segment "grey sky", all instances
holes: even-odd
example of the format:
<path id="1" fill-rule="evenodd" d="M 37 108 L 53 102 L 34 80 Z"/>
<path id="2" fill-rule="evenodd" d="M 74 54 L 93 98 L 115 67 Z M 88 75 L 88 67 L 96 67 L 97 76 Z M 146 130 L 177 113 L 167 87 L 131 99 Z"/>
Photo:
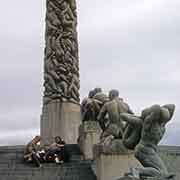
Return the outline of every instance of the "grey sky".
<path id="1" fill-rule="evenodd" d="M 172 122 L 168 126 L 168 130 L 163 143 L 180 145 L 180 92 L 180 63 L 179 59 L 180 53 L 180 0 L 132 0 L 120 1 L 114 0 L 77 0 L 78 6 L 78 26 L 80 50 L 81 96 L 85 97 L 89 90 L 97 86 L 101 86 L 107 93 L 110 88 L 115 88 L 119 89 L 121 95 L 130 105 L 133 110 L 138 113 L 145 107 L 157 103 L 175 103 L 177 107 L 175 115 Z M 0 131 L 0 144 L 23 144 L 27 141 L 35 134 L 39 133 L 39 119 L 41 111 L 41 98 L 43 90 L 42 85 L 44 34 L 45 4 L 45 0 L 33 0 L 29 1 L 19 0 L 14 1 L 10 0 L 5 0 L 0 8 L 0 78 L 1 85 L 0 102 L 0 118 L 1 122 Z"/>

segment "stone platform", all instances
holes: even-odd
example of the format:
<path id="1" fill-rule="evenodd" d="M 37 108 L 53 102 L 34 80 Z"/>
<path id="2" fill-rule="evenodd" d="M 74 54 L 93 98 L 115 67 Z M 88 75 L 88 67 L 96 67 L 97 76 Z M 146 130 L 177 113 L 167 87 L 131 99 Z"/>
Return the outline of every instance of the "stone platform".
<path id="1" fill-rule="evenodd" d="M 127 151 L 124 149 L 120 147 L 119 147 L 115 145 L 120 143 L 114 143 L 115 146 L 105 147 L 101 145 L 98 145 L 94 146 L 95 160 L 95 170 L 97 177 L 98 180 L 118 180 L 116 179 L 123 180 L 134 180 L 136 179 L 131 179 L 127 177 L 123 179 L 124 174 L 129 172 L 129 168 L 132 167 L 139 167 L 141 166 L 139 162 L 134 158 L 134 153 L 131 151 Z M 164 146 L 160 146 L 158 150 L 158 152 L 162 159 L 165 163 L 167 167 L 169 172 L 173 174 L 175 174 L 178 176 L 173 180 L 180 180 L 180 147 Z M 156 179 L 147 179 L 150 180 L 158 180 Z"/>
<path id="2" fill-rule="evenodd" d="M 123 177 L 125 173 L 129 172 L 129 168 L 132 167 L 142 167 L 140 163 L 138 162 L 134 156 L 134 152 L 132 151 L 127 150 L 123 145 L 121 140 L 113 140 L 111 144 L 106 145 L 100 144 L 95 145 L 93 150 L 94 150 L 95 163 L 95 167 L 97 178 L 97 180 L 116 180 L 118 176 L 119 177 Z"/>
<path id="3" fill-rule="evenodd" d="M 91 167 L 91 162 L 89 161 L 82 161 L 81 158 L 81 154 L 77 145 L 67 145 L 68 152 L 71 154 L 70 162 L 62 164 L 63 165 L 57 165 L 54 163 L 45 163 L 42 168 L 37 168 L 29 164 L 25 164 L 23 161 L 23 156 L 24 146 L 2 147 L 0 147 L 0 180 L 96 180 L 96 177 Z"/>
<path id="4" fill-rule="evenodd" d="M 47 164 L 43 164 L 43 168 L 39 169 L 26 164 L 23 161 L 23 154 L 24 146 L 22 146 L 0 147 L 0 180 L 95 180 L 97 179 L 92 169 L 93 161 L 81 161 L 82 156 L 77 145 L 68 145 L 68 151 L 71 155 L 70 162 L 62 165 L 58 165 L 49 163 Z M 162 146 L 159 149 L 159 153 L 166 164 L 170 172 L 173 172 L 177 174 L 176 180 L 180 180 L 180 147 Z M 111 179 L 114 180 L 116 179 Z M 131 179 L 126 179 L 129 180 Z"/>
<path id="5" fill-rule="evenodd" d="M 78 143 L 82 153 L 85 160 L 92 160 L 94 159 L 93 154 L 93 146 L 98 143 L 99 143 L 100 139 L 101 129 L 98 122 L 96 121 L 87 121 L 83 123 L 82 123 L 79 128 L 79 138 Z"/>

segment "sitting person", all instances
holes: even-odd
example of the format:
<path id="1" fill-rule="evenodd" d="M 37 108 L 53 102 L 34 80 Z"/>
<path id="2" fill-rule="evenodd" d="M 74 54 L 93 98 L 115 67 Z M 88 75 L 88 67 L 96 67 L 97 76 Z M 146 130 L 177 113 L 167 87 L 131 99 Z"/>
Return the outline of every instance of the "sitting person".
<path id="1" fill-rule="evenodd" d="M 57 164 L 62 163 L 64 162 L 65 154 L 65 147 L 64 149 L 65 143 L 60 136 L 56 136 L 55 138 L 55 142 L 50 145 L 48 150 L 46 154 L 45 155 L 45 160 L 48 161 L 55 161 Z"/>
<path id="2" fill-rule="evenodd" d="M 39 146 L 38 145 L 39 141 L 40 143 L 41 137 L 39 136 L 37 136 L 31 140 L 27 145 L 24 153 L 24 160 L 27 162 L 31 162 L 36 163 L 34 164 L 38 167 L 42 167 L 41 163 L 43 158 L 42 155 L 43 157 L 43 153 L 40 153 L 43 152 L 44 151 L 39 152 L 41 151 L 38 151 Z"/>

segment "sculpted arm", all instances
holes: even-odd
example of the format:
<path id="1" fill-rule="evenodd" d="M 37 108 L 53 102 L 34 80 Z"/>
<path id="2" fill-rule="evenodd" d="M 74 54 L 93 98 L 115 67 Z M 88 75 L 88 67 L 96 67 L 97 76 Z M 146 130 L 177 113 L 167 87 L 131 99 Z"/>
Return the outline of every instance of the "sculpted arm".
<path id="1" fill-rule="evenodd" d="M 171 104 L 166 104 L 168 105 L 165 105 L 161 107 L 158 105 L 154 105 L 150 107 L 148 111 L 149 111 L 148 113 L 144 113 L 144 115 L 142 114 L 143 119 L 145 119 L 144 121 L 149 124 L 150 124 L 154 122 L 165 123 L 165 124 L 169 121 L 170 121 L 174 113 L 175 109 L 175 105 Z"/>
<path id="2" fill-rule="evenodd" d="M 167 104 L 161 107 L 161 121 L 165 123 L 168 123 L 171 119 L 174 113 L 175 109 L 175 105 L 173 104 Z"/>
<path id="3" fill-rule="evenodd" d="M 107 108 L 106 104 L 105 104 L 100 111 L 97 118 L 100 122 L 102 119 L 104 119 L 105 116 L 107 112 Z"/>
<path id="4" fill-rule="evenodd" d="M 120 116 L 120 118 L 126 122 L 128 122 L 130 124 L 137 125 L 141 125 L 142 123 L 142 119 L 140 117 L 127 113 L 121 113 Z"/>
<path id="5" fill-rule="evenodd" d="M 132 114 L 134 114 L 130 107 L 127 103 L 125 103 L 126 107 L 127 105 L 128 111 L 127 113 Z"/>

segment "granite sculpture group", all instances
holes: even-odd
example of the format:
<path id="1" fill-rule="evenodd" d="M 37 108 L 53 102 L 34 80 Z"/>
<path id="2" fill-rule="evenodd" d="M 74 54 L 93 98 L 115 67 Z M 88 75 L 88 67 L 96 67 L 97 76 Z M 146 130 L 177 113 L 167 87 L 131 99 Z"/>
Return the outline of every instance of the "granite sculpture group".
<path id="1" fill-rule="evenodd" d="M 93 121 L 97 122 L 98 126 L 98 131 L 100 126 L 102 131 L 99 143 L 104 146 L 111 146 L 114 141 L 120 143 L 119 147 L 126 151 L 133 150 L 135 158 L 142 164 L 142 168 L 132 167 L 121 180 L 173 180 L 175 176 L 169 173 L 164 163 L 161 159 L 157 152 L 157 148 L 159 143 L 163 137 L 166 129 L 166 125 L 171 119 L 175 110 L 175 105 L 171 104 L 167 104 L 162 106 L 156 104 L 144 109 L 139 116 L 135 115 L 128 105 L 119 95 L 118 90 L 112 89 L 107 96 L 100 88 L 96 88 L 90 91 L 88 97 L 83 100 L 81 104 L 81 115 L 79 106 L 80 98 L 79 91 L 80 87 L 79 72 L 78 42 L 77 37 L 77 23 L 76 0 L 46 0 L 46 5 L 47 9 L 46 16 L 45 48 L 44 67 L 44 84 L 43 105 L 41 117 L 41 136 L 51 145 L 43 151 L 35 151 L 37 143 L 40 141 L 40 137 L 37 137 L 28 143 L 24 159 L 28 161 L 36 160 L 37 166 L 41 167 L 40 159 L 43 162 L 54 160 L 58 164 L 69 159 L 68 154 L 65 150 L 65 143 L 61 137 L 69 144 L 76 143 L 78 136 L 78 128 L 80 125 L 82 116 L 82 122 Z M 52 137 L 56 137 L 55 142 L 51 144 Z M 17 170 L 12 160 L 13 171 Z M 40 142 L 45 145 L 45 140 Z M 78 162 L 78 168 L 81 163 Z M 15 155 L 15 159 L 19 156 Z M 34 171 L 30 174 L 34 175 Z M 72 169 L 71 164 L 69 169 Z M 5 166 L 9 165 L 5 163 Z M 97 140 L 98 138 L 93 138 Z"/>
<path id="2" fill-rule="evenodd" d="M 46 25 L 45 39 L 46 43 L 45 47 L 44 70 L 44 85 L 43 108 L 41 119 L 41 136 L 51 142 L 53 136 L 58 135 L 62 137 L 68 143 L 74 143 L 78 136 L 78 128 L 80 124 L 79 93 L 80 84 L 79 77 L 79 59 L 78 54 L 77 25 L 76 0 L 47 0 Z M 157 147 L 165 132 L 165 125 L 171 120 L 176 106 L 170 104 L 162 106 L 158 105 L 154 105 L 143 110 L 140 116 L 134 115 L 128 104 L 124 102 L 122 98 L 119 97 L 119 92 L 116 90 L 111 90 L 108 96 L 102 92 L 101 88 L 96 88 L 89 92 L 88 97 L 83 100 L 81 107 L 82 121 L 94 121 L 98 122 L 102 130 L 100 143 L 106 145 L 110 146 L 113 141 L 117 139 L 121 141 L 124 148 L 134 150 L 134 155 L 144 167 L 144 168 L 137 169 L 135 166 L 127 176 L 134 176 L 138 178 L 157 177 L 172 179 L 174 176 L 169 174 L 164 164 L 157 153 Z"/>
<path id="3" fill-rule="evenodd" d="M 159 156 L 157 152 L 157 147 L 159 143 L 163 137 L 166 129 L 165 126 L 171 119 L 174 113 L 175 105 L 171 104 L 167 104 L 162 106 L 156 104 L 146 108 L 142 111 L 140 116 L 134 115 L 128 104 L 124 102 L 122 98 L 119 97 L 119 92 L 116 90 L 111 90 L 108 96 L 102 92 L 101 88 L 95 88 L 94 90 L 90 91 L 88 97 L 83 100 L 81 105 L 82 119 L 84 121 L 98 121 L 102 129 L 101 138 L 101 144 L 105 143 L 110 145 L 114 139 L 120 139 L 124 147 L 128 149 L 134 150 L 134 155 L 138 161 L 142 164 L 143 168 L 139 168 L 133 167 L 130 172 L 126 174 L 126 176 L 135 178 L 139 179 L 158 178 L 163 179 L 173 179 L 174 175 L 169 173 L 165 165 Z"/>
<path id="4" fill-rule="evenodd" d="M 54 99 L 61 99 L 63 102 L 68 100 L 72 102 L 79 103 L 79 86 L 80 88 L 79 79 L 79 71 L 78 52 L 77 33 L 76 29 L 77 23 L 76 4 L 75 0 L 68 1 L 62 0 L 60 1 L 56 0 L 52 1 L 47 1 L 46 30 L 46 46 L 45 50 L 44 71 L 44 88 L 45 86 L 44 95 L 44 103 L 46 104 Z"/>

